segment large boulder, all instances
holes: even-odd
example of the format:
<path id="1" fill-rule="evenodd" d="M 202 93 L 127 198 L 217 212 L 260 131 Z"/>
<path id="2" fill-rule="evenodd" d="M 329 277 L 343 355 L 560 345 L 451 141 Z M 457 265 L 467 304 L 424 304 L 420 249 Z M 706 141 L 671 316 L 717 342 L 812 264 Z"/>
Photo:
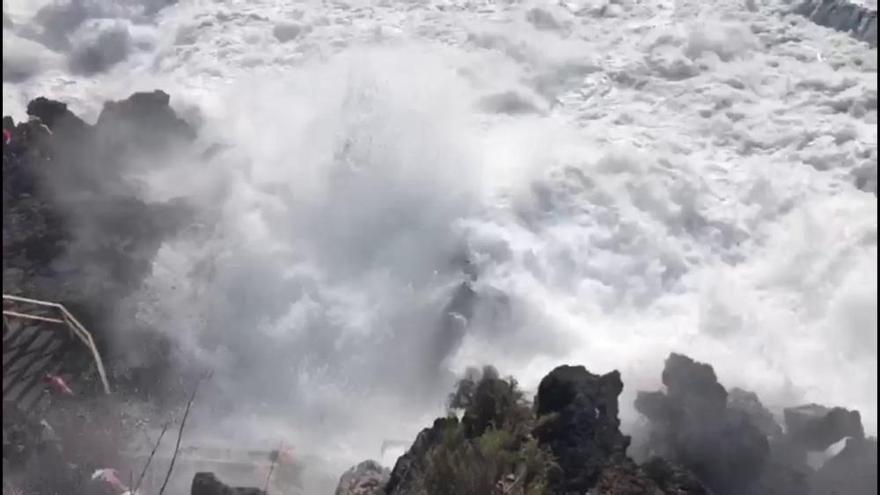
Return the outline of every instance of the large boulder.
<path id="1" fill-rule="evenodd" d="M 60 128 L 68 131 L 72 129 L 76 129 L 82 132 L 88 125 L 69 110 L 65 103 L 48 99 L 44 97 L 39 97 L 28 103 L 26 111 L 29 116 L 36 118 L 51 129 L 55 130 Z"/>
<path id="2" fill-rule="evenodd" d="M 54 429 L 47 421 L 39 419 L 13 402 L 4 401 L 2 422 L 3 438 L 3 464 L 4 486 L 6 482 L 21 489 L 21 493 L 83 493 L 87 495 L 88 475 L 72 462 L 81 462 L 80 452 L 66 452 Z"/>
<path id="3" fill-rule="evenodd" d="M 876 494 L 878 485 L 877 466 L 877 439 L 849 438 L 843 450 L 838 454 L 829 460 L 816 472 L 811 481 L 812 495 L 842 494 L 853 495 L 863 495 Z"/>
<path id="4" fill-rule="evenodd" d="M 4 130 L 9 132 L 10 142 L 3 152 L 4 214 L 4 286 L 10 291 L 57 301 L 80 300 L 119 300 L 138 285 L 151 266 L 151 261 L 163 239 L 179 229 L 191 212 L 180 202 L 148 203 L 140 199 L 123 176 L 132 159 L 131 153 L 119 153 L 139 138 L 149 140 L 156 146 L 138 150 L 142 157 L 159 157 L 168 150 L 162 139 L 171 133 L 179 141 L 191 138 L 195 132 L 175 116 L 163 92 L 135 94 L 121 102 L 107 104 L 98 125 L 90 126 L 73 114 L 64 103 L 41 97 L 29 102 L 27 109 L 32 121 L 14 125 L 11 118 L 4 118 Z M 122 128 L 132 129 L 134 136 L 118 134 Z"/>
<path id="5" fill-rule="evenodd" d="M 648 418 L 651 428 L 649 443 L 654 453 L 691 470 L 714 492 L 721 494 L 737 494 L 750 492 L 758 484 L 769 455 L 769 441 L 760 428 L 756 426 L 748 412 L 728 407 L 728 394 L 724 387 L 719 383 L 711 366 L 697 362 L 685 356 L 673 353 L 668 358 L 662 375 L 666 392 L 639 392 L 635 403 L 636 409 Z"/>
<path id="6" fill-rule="evenodd" d="M 192 495 L 268 495 L 265 491 L 259 488 L 243 487 L 232 487 L 227 485 L 218 479 L 214 473 L 206 472 L 199 472 L 194 475 L 190 493 Z"/>
<path id="7" fill-rule="evenodd" d="M 629 460 L 620 461 L 604 468 L 601 473 L 596 487 L 589 493 L 597 493 L 603 495 L 711 495 L 710 491 L 690 472 L 659 457 L 653 457 L 640 466 Z"/>
<path id="8" fill-rule="evenodd" d="M 876 493 L 876 441 L 865 439 L 859 412 L 811 404 L 784 409 L 785 427 L 784 431 L 754 393 L 736 389 L 729 392 L 719 383 L 710 365 L 696 362 L 685 356 L 672 353 L 667 360 L 663 375 L 666 391 L 639 392 L 635 408 L 649 420 L 650 430 L 648 444 L 650 452 L 689 469 L 716 494 L 759 493 L 769 495 L 830 495 L 834 493 Z M 810 454 L 821 454 L 845 437 L 848 442 L 843 450 L 828 460 L 817 470 L 811 467 Z"/>
<path id="9" fill-rule="evenodd" d="M 859 412 L 837 407 L 831 408 L 816 404 L 809 404 L 785 409 L 784 415 L 787 431 L 787 435 L 792 442 L 808 451 L 823 451 L 830 446 L 846 437 L 863 438 L 864 432 Z"/>
<path id="10" fill-rule="evenodd" d="M 803 0 L 801 4 L 796 7 L 796 12 L 807 17 L 817 24 L 839 31 L 848 33 L 856 39 L 866 42 L 872 47 L 877 47 L 877 15 L 876 6 L 871 8 L 862 3 L 857 3 L 851 0 Z"/>
<path id="11" fill-rule="evenodd" d="M 417 436 L 415 441 L 408 451 L 397 460 L 385 487 L 385 494 L 404 494 L 413 493 L 415 487 L 419 485 L 421 476 L 426 467 L 430 451 L 440 444 L 447 432 L 459 425 L 457 418 L 437 418 L 431 427 L 423 429 Z"/>
<path id="12" fill-rule="evenodd" d="M 548 446 L 556 458 L 563 474 L 561 479 L 555 481 L 560 492 L 584 492 L 596 485 L 603 470 L 609 465 L 626 459 L 626 452 L 630 439 L 619 431 L 618 396 L 624 388 L 618 371 L 613 371 L 604 375 L 594 375 L 581 366 L 561 366 L 555 369 L 540 382 L 535 402 L 535 407 L 540 421 L 534 433 L 540 444 Z"/>
<path id="13" fill-rule="evenodd" d="M 361 463 L 345 472 L 341 477 L 334 495 L 379 495 L 385 493 L 385 487 L 390 477 L 390 471 L 374 461 L 368 460 Z"/>
<path id="14" fill-rule="evenodd" d="M 157 91 L 135 93 L 125 100 L 106 102 L 100 114 L 95 127 L 102 139 L 112 144 L 115 150 L 127 152 L 138 151 L 156 152 L 177 144 L 185 143 L 195 139 L 196 133 L 184 120 L 178 117 L 170 105 L 170 97 L 167 93 Z"/>
<path id="15" fill-rule="evenodd" d="M 783 436 L 783 429 L 776 421 L 773 415 L 761 402 L 757 394 L 737 388 L 734 388 L 728 392 L 728 408 L 734 410 L 739 411 L 747 415 L 753 424 L 757 426 L 768 438 L 773 439 Z"/>

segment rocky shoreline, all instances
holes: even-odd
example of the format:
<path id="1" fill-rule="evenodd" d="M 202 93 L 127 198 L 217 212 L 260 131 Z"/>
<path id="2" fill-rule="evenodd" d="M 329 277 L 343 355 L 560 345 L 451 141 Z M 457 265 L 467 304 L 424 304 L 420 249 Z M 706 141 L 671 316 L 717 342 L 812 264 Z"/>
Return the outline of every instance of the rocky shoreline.
<path id="1" fill-rule="evenodd" d="M 579 366 L 559 366 L 542 380 L 532 406 L 518 394 L 513 379 L 502 379 L 492 370 L 462 381 L 456 395 L 468 397 L 447 418 L 438 418 L 431 427 L 424 429 L 390 473 L 373 461 L 365 461 L 344 474 L 335 495 L 395 495 L 425 493 L 489 494 L 578 493 L 617 495 L 719 494 L 876 494 L 877 470 L 877 440 L 865 436 L 858 412 L 812 404 L 785 409 L 783 428 L 753 394 L 736 388 L 729 392 L 717 380 L 712 367 L 678 354 L 669 355 L 663 373 L 664 391 L 639 393 L 635 407 L 648 419 L 651 431 L 639 464 L 627 453 L 631 439 L 620 432 L 617 411 L 623 385 L 617 371 L 598 376 Z M 813 467 L 808 459 L 843 441 L 843 449 Z M 498 453 L 497 437 L 505 438 Z"/>
<path id="2" fill-rule="evenodd" d="M 491 367 L 469 371 L 450 396 L 448 413 L 423 430 L 390 471 L 374 461 L 362 462 L 341 476 L 336 495 L 421 494 L 489 495 L 586 494 L 629 495 L 715 494 L 830 495 L 835 492 L 856 495 L 877 493 L 877 441 L 865 435 L 859 412 L 809 403 L 784 410 L 780 422 L 755 394 L 720 384 L 711 366 L 675 353 L 667 358 L 662 376 L 664 390 L 639 393 L 634 407 L 648 421 L 649 435 L 635 446 L 620 430 L 618 397 L 625 386 L 618 371 L 596 376 L 584 366 L 559 366 L 542 379 L 535 398 L 526 398 L 513 379 L 503 377 Z M 138 93 L 121 102 L 108 103 L 95 125 L 84 123 L 62 103 L 39 97 L 28 105 L 29 121 L 18 123 L 4 116 L 3 179 L 4 291 L 40 297 L 77 306 L 102 344 L 118 396 L 135 395 L 162 404 L 158 391 L 173 387 L 166 342 L 145 328 L 144 348 L 153 349 L 154 360 L 138 370 L 115 360 L 109 327 L 119 309 L 115 303 L 141 282 L 162 239 L 186 223 L 189 213 L 185 203 L 143 203 L 112 178 L 123 173 L 122 157 L 161 161 L 165 150 L 191 146 L 196 132 L 171 110 L 167 93 Z M 89 476 L 96 466 L 114 465 L 121 447 L 108 438 L 101 452 L 69 448 L 63 431 L 49 433 L 43 419 L 4 403 L 4 474 L 12 473 L 27 493 L 54 493 L 58 486 L 81 489 L 78 493 L 115 493 Z M 198 473 L 191 487 L 193 495 L 264 493 L 260 488 L 231 488 L 209 473 Z M 103 242 L 86 243 L 74 236 L 74 223 Z M 100 185 L 89 180 L 96 172 L 104 175 Z M 98 203 L 107 215 L 91 216 Z M 85 422 L 69 427 L 90 433 Z M 88 266 L 71 264 L 71 259 L 88 261 Z"/>

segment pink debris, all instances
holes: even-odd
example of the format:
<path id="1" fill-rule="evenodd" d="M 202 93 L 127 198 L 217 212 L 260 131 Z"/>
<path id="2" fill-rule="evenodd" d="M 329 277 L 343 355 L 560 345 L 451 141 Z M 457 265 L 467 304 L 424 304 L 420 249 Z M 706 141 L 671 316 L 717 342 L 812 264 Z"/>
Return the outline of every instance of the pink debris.
<path id="1" fill-rule="evenodd" d="M 278 464 L 293 464 L 295 460 L 294 452 L 292 448 L 287 447 L 283 447 L 279 450 L 278 459 Z"/>
<path id="2" fill-rule="evenodd" d="M 294 451 L 292 448 L 285 446 L 283 442 L 279 449 L 271 452 L 270 454 L 271 464 L 258 464 L 255 468 L 258 477 L 265 478 L 272 472 L 273 468 L 292 465 L 295 463 L 295 456 Z"/>
<path id="3" fill-rule="evenodd" d="M 56 393 L 63 395 L 73 396 L 74 394 L 73 390 L 67 385 L 63 378 L 57 375 L 47 374 L 44 380 L 51 389 Z"/>
<path id="4" fill-rule="evenodd" d="M 109 468 L 101 469 L 95 471 L 92 476 L 92 480 L 99 480 L 105 483 L 121 494 L 128 492 L 129 488 L 123 484 L 119 478 L 118 473 L 115 469 Z"/>
<path id="5" fill-rule="evenodd" d="M 12 141 L 12 136 L 11 132 L 7 129 L 3 129 L 3 134 L 4 144 L 8 144 Z"/>

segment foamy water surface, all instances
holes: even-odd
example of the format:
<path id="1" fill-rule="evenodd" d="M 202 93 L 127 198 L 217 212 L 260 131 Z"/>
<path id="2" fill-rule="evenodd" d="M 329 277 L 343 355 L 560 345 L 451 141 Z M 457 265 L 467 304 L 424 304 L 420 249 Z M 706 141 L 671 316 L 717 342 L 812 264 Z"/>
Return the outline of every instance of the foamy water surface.
<path id="1" fill-rule="evenodd" d="M 217 408 L 228 441 L 284 431 L 304 450 L 343 466 L 376 454 L 383 438 L 408 438 L 442 409 L 443 389 L 418 402 L 409 396 L 443 307 L 461 278 L 452 258 L 466 251 L 479 271 L 477 312 L 446 368 L 491 363 L 529 388 L 558 363 L 578 363 L 595 372 L 622 370 L 625 428 L 638 420 L 629 406 L 636 390 L 657 388 L 665 354 L 673 350 L 713 364 L 723 384 L 754 390 L 772 408 L 813 401 L 859 409 L 869 432 L 877 434 L 877 195 L 856 188 L 858 177 L 876 177 L 877 137 L 876 49 L 791 14 L 787 3 L 757 0 L 754 10 L 741 1 L 395 2 L 182 1 L 162 9 L 158 2 L 82 1 L 52 4 L 4 0 L 3 112 L 21 118 L 26 101 L 42 94 L 65 101 L 86 119 L 95 119 L 103 102 L 141 90 L 164 89 L 181 115 L 201 124 L 204 143 L 222 141 L 231 148 L 209 164 L 187 159 L 139 175 L 143 197 L 158 201 L 183 195 L 201 208 L 207 224 L 165 242 L 142 291 L 129 302 L 135 314 L 178 339 L 186 355 L 217 368 Z M 255 409 L 238 411 L 219 397 L 244 396 Z"/>

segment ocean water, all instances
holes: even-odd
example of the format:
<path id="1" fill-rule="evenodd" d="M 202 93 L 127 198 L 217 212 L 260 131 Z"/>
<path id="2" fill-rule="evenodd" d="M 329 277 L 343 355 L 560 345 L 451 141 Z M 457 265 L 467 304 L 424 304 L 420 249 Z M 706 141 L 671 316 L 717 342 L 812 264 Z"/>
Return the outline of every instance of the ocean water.
<path id="1" fill-rule="evenodd" d="M 451 378 L 467 366 L 493 364 L 531 390 L 558 363 L 582 364 L 595 373 L 620 369 L 626 386 L 621 400 L 624 429 L 637 432 L 639 418 L 630 405 L 637 390 L 659 388 L 664 357 L 673 350 L 712 364 L 723 384 L 754 390 L 772 410 L 809 401 L 858 409 L 870 434 L 877 430 L 877 111 L 876 50 L 789 12 L 793 4 L 781 1 L 604 0 L 547 2 L 182 0 L 169 6 L 158 0 L 38 2 L 4 0 L 3 112 L 21 118 L 28 100 L 43 95 L 64 101 L 86 120 L 95 120 L 103 102 L 141 90 L 164 89 L 178 113 L 200 127 L 201 144 L 224 143 L 226 151 L 209 161 L 189 156 L 130 173 L 146 201 L 184 198 L 200 212 L 201 223 L 164 242 L 140 291 L 124 302 L 133 317 L 173 337 L 180 361 L 214 367 L 216 377 L 193 426 L 192 442 L 272 447 L 279 437 L 340 470 L 367 457 L 377 457 L 383 439 L 409 439 L 442 409 Z M 444 326 L 440 316 L 461 280 L 463 255 L 477 275 L 475 311 Z"/>

